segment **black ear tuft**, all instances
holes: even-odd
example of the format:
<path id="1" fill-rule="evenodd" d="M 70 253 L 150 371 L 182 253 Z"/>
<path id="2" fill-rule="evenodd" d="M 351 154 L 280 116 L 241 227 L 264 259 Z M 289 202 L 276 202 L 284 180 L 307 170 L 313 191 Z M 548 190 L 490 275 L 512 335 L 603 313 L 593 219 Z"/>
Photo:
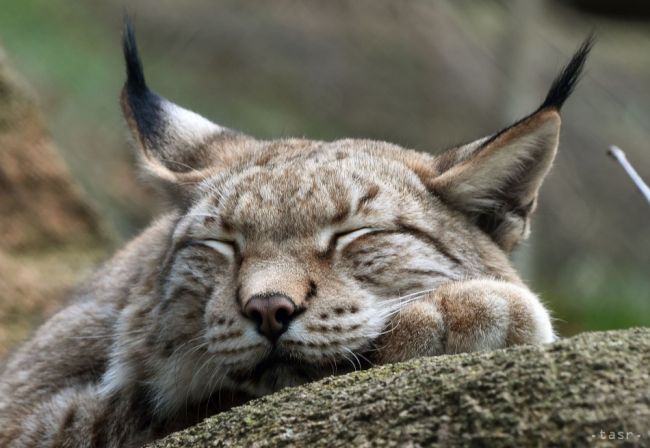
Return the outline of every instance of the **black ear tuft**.
<path id="1" fill-rule="evenodd" d="M 184 196 L 186 192 L 193 194 L 195 190 L 184 185 L 200 182 L 210 169 L 226 166 L 219 151 L 219 137 L 223 134 L 230 138 L 234 133 L 189 110 L 182 108 L 154 92 L 147 87 L 136 43 L 134 28 L 131 20 L 125 13 L 122 42 L 127 78 L 120 96 L 120 103 L 124 117 L 139 150 L 140 160 L 144 172 L 158 180 L 167 188 L 171 188 L 174 196 Z"/>
<path id="2" fill-rule="evenodd" d="M 139 55 L 135 35 L 134 27 L 131 18 L 126 14 L 124 15 L 123 36 L 123 51 L 126 65 L 127 79 L 126 87 L 131 95 L 140 95 L 144 93 L 148 90 L 145 80 L 141 61 Z"/>
<path id="3" fill-rule="evenodd" d="M 123 51 L 125 60 L 127 79 L 122 91 L 121 100 L 122 107 L 129 124 L 137 137 L 143 145 L 152 149 L 158 147 L 165 133 L 162 106 L 163 99 L 149 89 L 146 84 L 141 61 L 138 52 L 133 24 L 129 16 L 125 14 L 124 18 L 123 39 Z"/>
<path id="4" fill-rule="evenodd" d="M 570 61 L 553 82 L 547 95 L 539 110 L 549 108 L 559 110 L 568 97 L 570 96 L 580 78 L 583 67 L 587 57 L 593 45 L 594 38 L 592 34 L 583 42 Z"/>

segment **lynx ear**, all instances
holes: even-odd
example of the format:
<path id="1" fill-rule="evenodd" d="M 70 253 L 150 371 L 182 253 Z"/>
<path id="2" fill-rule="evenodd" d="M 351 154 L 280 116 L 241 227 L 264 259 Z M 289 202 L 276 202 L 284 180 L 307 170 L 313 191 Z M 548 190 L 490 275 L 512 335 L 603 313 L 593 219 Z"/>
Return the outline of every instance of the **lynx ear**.
<path id="1" fill-rule="evenodd" d="M 137 48 L 133 26 L 129 18 L 125 17 L 123 36 L 123 49 L 126 66 L 127 79 L 121 94 L 121 106 L 131 132 L 138 146 L 144 171 L 172 188 L 197 182 L 205 177 L 205 172 L 215 165 L 218 156 L 212 143 L 221 137 L 234 132 L 217 125 L 205 118 L 173 103 L 151 91 L 146 84 Z"/>
<path id="2" fill-rule="evenodd" d="M 553 83 L 543 103 L 535 112 L 509 127 L 491 136 L 448 151 L 436 157 L 437 169 L 440 174 L 428 183 L 429 188 L 444 201 L 467 215 L 498 244 L 506 251 L 511 251 L 517 243 L 528 236 L 530 217 L 535 208 L 539 188 L 550 168 L 558 147 L 560 124 L 559 110 L 574 88 L 592 44 L 592 38 L 588 38 Z"/>

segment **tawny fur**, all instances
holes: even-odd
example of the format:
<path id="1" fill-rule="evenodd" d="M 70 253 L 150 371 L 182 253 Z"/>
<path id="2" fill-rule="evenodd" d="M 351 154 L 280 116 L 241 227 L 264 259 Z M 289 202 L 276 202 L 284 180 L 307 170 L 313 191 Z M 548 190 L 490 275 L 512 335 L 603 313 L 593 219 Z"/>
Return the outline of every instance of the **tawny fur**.
<path id="1" fill-rule="evenodd" d="M 163 126 L 152 134 L 136 108 L 145 98 L 142 85 L 126 89 L 122 102 L 129 125 L 140 148 L 143 168 L 176 197 L 176 205 L 112 258 L 82 287 L 72 303 L 48 321 L 7 362 L 0 379 L 0 447 L 134 447 L 246 400 L 336 373 L 417 357 L 503 348 L 515 344 L 542 344 L 555 339 L 547 310 L 519 278 L 508 261 L 508 252 L 526 235 L 540 182 L 548 170 L 557 147 L 560 122 L 557 108 L 545 107 L 490 141 L 485 138 L 434 157 L 383 142 L 355 140 L 324 142 L 299 139 L 261 141 L 227 130 L 170 103 L 156 102 Z M 289 297 L 301 312 L 274 344 L 241 312 L 251 297 L 271 291 Z"/>

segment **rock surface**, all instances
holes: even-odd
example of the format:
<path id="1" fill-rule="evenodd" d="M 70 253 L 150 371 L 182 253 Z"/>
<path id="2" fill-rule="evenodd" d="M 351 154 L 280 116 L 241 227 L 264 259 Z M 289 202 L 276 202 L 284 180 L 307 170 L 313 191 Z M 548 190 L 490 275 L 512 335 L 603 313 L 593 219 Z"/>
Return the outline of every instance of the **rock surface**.
<path id="1" fill-rule="evenodd" d="M 248 447 L 305 446 L 314 447 L 347 446 L 594 446 L 623 442 L 631 446 L 650 446 L 650 327 L 627 330 L 584 334 L 543 347 L 524 346 L 491 352 L 427 358 L 326 379 L 300 387 L 284 390 L 215 416 L 187 430 L 173 434 L 153 444 L 149 448 L 244 446 Z"/>

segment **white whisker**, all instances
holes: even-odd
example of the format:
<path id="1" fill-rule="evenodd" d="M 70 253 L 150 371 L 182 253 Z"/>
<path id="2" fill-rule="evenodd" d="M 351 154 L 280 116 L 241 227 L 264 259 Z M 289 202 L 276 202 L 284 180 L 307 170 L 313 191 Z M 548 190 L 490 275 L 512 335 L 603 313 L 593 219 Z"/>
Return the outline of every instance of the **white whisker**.
<path id="1" fill-rule="evenodd" d="M 199 359 L 199 363 L 201 364 L 200 368 L 194 372 L 193 372 L 191 380 L 187 388 L 186 393 L 185 402 L 186 412 L 189 402 L 190 395 L 195 380 L 200 376 L 202 370 L 210 363 L 211 359 L 210 353 L 206 351 L 206 352 L 201 355 Z M 205 355 L 209 355 L 207 359 L 201 363 L 201 361 Z"/>

